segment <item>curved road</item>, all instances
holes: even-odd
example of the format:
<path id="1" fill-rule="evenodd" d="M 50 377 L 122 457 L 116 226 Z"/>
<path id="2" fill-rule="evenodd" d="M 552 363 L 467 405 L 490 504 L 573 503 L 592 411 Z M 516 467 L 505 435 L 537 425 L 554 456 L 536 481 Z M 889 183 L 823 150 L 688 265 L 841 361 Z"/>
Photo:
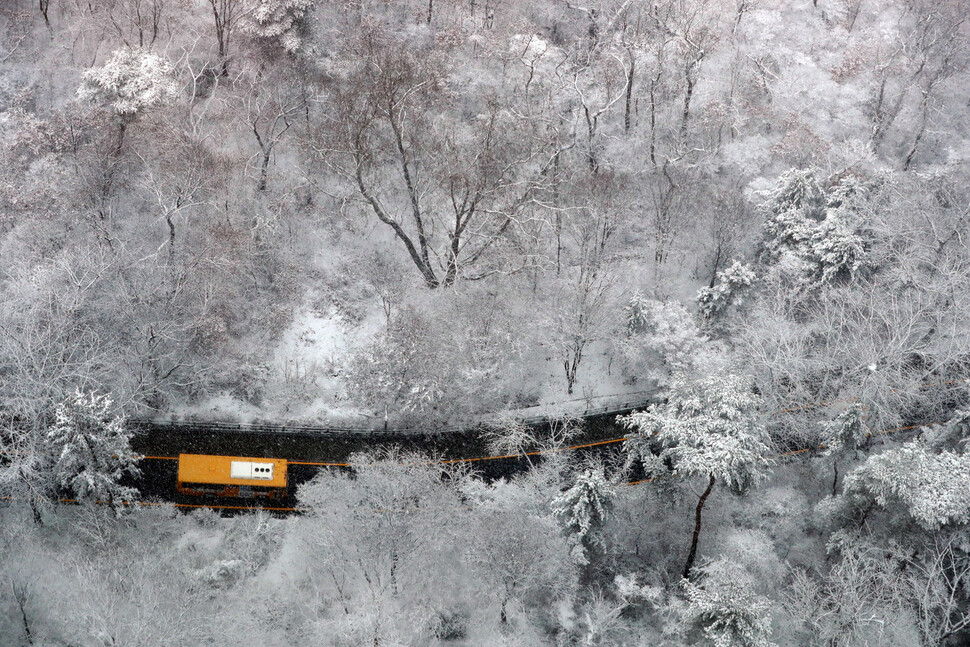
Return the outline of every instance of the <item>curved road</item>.
<path id="1" fill-rule="evenodd" d="M 475 470 L 488 480 L 506 477 L 526 468 L 529 463 L 525 456 L 509 456 L 493 459 L 482 436 L 483 426 L 468 429 L 421 433 L 392 431 L 341 430 L 337 429 L 194 422 L 179 423 L 132 420 L 136 432 L 131 443 L 134 450 L 146 457 L 140 464 L 142 476 L 132 482 L 146 499 L 159 499 L 176 503 L 223 505 L 260 505 L 247 500 L 186 496 L 175 493 L 178 457 L 180 453 L 225 455 L 264 458 L 282 458 L 288 460 L 288 495 L 284 500 L 266 505 L 290 508 L 295 506 L 297 487 L 311 479 L 321 469 L 341 469 L 352 454 L 386 448 L 437 456 L 441 460 L 461 461 L 486 456 L 488 460 L 475 460 Z M 593 445 L 576 450 L 584 453 L 608 450 L 618 444 L 594 444 L 600 441 L 620 438 L 626 432 L 616 424 L 616 417 L 648 405 L 650 400 L 591 411 L 583 415 L 584 429 L 581 435 L 571 441 L 571 445 Z M 522 421 L 541 433 L 550 426 L 548 419 L 537 418 Z"/>

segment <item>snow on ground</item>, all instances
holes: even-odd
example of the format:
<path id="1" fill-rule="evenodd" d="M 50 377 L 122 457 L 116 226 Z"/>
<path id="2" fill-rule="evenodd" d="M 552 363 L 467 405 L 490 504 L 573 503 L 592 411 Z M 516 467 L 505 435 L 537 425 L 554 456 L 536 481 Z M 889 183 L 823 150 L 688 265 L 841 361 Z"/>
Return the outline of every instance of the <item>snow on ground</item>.
<path id="1" fill-rule="evenodd" d="M 555 356 L 545 357 L 540 365 L 541 373 L 537 370 L 536 378 L 539 384 L 540 400 L 535 406 L 515 410 L 521 417 L 543 416 L 563 414 L 580 415 L 593 410 L 616 407 L 623 404 L 645 400 L 656 389 L 651 381 L 640 380 L 631 384 L 622 373 L 618 359 L 611 360 L 611 350 L 607 341 L 601 341 L 590 345 L 584 356 L 572 395 L 567 393 L 565 375 L 562 360 Z"/>
<path id="2" fill-rule="evenodd" d="M 246 402 L 229 393 L 221 393 L 193 404 L 177 407 L 173 412 L 174 417 L 208 420 L 223 420 L 243 423 L 288 421 L 309 424 L 347 424 L 353 426 L 367 426 L 370 421 L 347 396 L 340 378 L 340 371 L 356 346 L 374 335 L 380 324 L 380 317 L 374 317 L 352 326 L 347 324 L 335 310 L 322 311 L 312 305 L 313 299 L 309 297 L 293 317 L 289 326 L 280 336 L 280 341 L 272 355 L 266 387 L 260 405 Z"/>
<path id="3" fill-rule="evenodd" d="M 383 315 L 379 308 L 369 309 L 373 314 L 358 322 L 348 323 L 337 310 L 315 307 L 312 295 L 293 317 L 272 355 L 268 382 L 261 403 L 257 406 L 224 392 L 194 404 L 181 407 L 175 412 L 175 417 L 248 423 L 263 422 L 283 422 L 371 428 L 375 423 L 371 413 L 360 409 L 346 392 L 341 373 L 356 349 L 374 338 L 384 326 Z M 573 393 L 567 394 L 562 360 L 554 349 L 539 345 L 516 360 L 525 363 L 528 376 L 527 388 L 539 398 L 536 405 L 515 410 L 516 417 L 524 418 L 564 414 L 576 415 L 646 399 L 654 387 L 650 381 L 630 382 L 622 372 L 607 340 L 590 344 L 586 350 Z M 492 418 L 487 412 L 480 420 Z"/>
<path id="4" fill-rule="evenodd" d="M 196 403 L 172 407 L 172 416 L 176 419 L 192 419 L 216 421 L 230 421 L 246 424 L 255 422 L 263 418 L 264 414 L 261 408 L 239 399 L 228 393 L 221 393 Z"/>
<path id="5" fill-rule="evenodd" d="M 341 422 L 364 426 L 370 423 L 368 418 L 347 396 L 340 374 L 356 347 L 374 337 L 381 325 L 381 318 L 376 315 L 350 326 L 334 308 L 323 312 L 307 304 L 294 316 L 289 328 L 283 333 L 274 354 L 272 375 L 276 384 L 267 392 L 265 410 L 275 412 L 281 418 L 311 422 Z"/>
<path id="6" fill-rule="evenodd" d="M 245 402 L 227 393 L 222 393 L 195 404 L 179 407 L 175 417 L 208 420 L 229 420 L 242 423 L 286 421 L 305 424 L 325 424 L 372 427 L 375 421 L 348 397 L 340 376 L 342 368 L 356 347 L 372 338 L 381 322 L 377 319 L 351 328 L 334 312 L 321 314 L 308 309 L 295 316 L 275 352 L 271 372 L 271 380 L 261 406 Z M 538 400 L 535 405 L 514 410 L 517 417 L 526 418 L 564 414 L 577 415 L 646 400 L 655 389 L 653 382 L 641 380 L 631 384 L 622 373 L 618 361 L 612 361 L 608 342 L 598 342 L 588 349 L 572 394 L 567 393 L 562 361 L 553 353 L 537 349 L 540 353 L 519 359 L 530 364 Z"/>

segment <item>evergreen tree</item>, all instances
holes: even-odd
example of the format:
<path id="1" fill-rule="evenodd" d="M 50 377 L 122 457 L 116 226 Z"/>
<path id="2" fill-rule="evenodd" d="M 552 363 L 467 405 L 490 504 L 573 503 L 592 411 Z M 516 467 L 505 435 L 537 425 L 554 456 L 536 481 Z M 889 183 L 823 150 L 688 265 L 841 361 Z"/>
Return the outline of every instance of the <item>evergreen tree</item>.
<path id="1" fill-rule="evenodd" d="M 83 82 L 77 93 L 81 99 L 101 100 L 124 120 L 130 121 L 150 108 L 167 104 L 175 99 L 179 90 L 171 63 L 167 59 L 138 48 L 125 48 L 114 51 L 104 66 L 90 69 L 83 74 Z"/>
<path id="2" fill-rule="evenodd" d="M 838 278 L 850 278 L 868 262 L 867 242 L 860 232 L 861 218 L 857 212 L 858 197 L 864 194 L 864 188 L 850 177 L 827 191 L 822 186 L 814 170 L 797 170 L 783 175 L 775 189 L 767 193 L 761 208 L 765 215 L 761 248 L 761 259 L 767 266 L 783 262 L 794 267 L 794 278 L 800 288 L 813 288 L 832 283 Z"/>
<path id="3" fill-rule="evenodd" d="M 128 126 L 150 109 L 172 103 L 178 96 L 179 86 L 175 79 L 173 65 L 166 59 L 139 48 L 124 48 L 114 51 L 104 66 L 85 71 L 77 95 L 80 99 L 94 101 L 104 104 L 118 117 L 118 130 L 114 154 L 117 158 L 122 152 Z"/>
<path id="4" fill-rule="evenodd" d="M 108 395 L 86 394 L 77 391 L 57 407 L 54 422 L 47 435 L 48 451 L 56 457 L 52 472 L 56 487 L 69 491 L 77 500 L 105 502 L 117 512 L 116 502 L 136 499 L 137 489 L 119 484 L 123 474 L 137 476 L 140 472 L 136 464 L 141 457 L 134 454 L 130 448 L 131 431 L 126 429 L 124 417 L 112 416 L 112 401 Z"/>
<path id="5" fill-rule="evenodd" d="M 718 561 L 698 569 L 700 584 L 684 582 L 688 606 L 684 624 L 689 628 L 700 629 L 707 641 L 715 647 L 771 647 L 775 644 L 770 642 L 771 628 L 770 604 L 768 600 L 756 594 L 750 576 L 737 565 L 724 561 Z"/>
<path id="6" fill-rule="evenodd" d="M 901 505 L 918 525 L 927 530 L 933 531 L 950 524 L 965 524 L 970 522 L 970 489 L 966 486 L 970 479 L 970 456 L 949 451 L 933 452 L 921 440 L 915 440 L 872 457 L 846 477 L 844 485 L 844 496 L 862 506 L 873 503 L 892 509 Z"/>
<path id="7" fill-rule="evenodd" d="M 757 279 L 755 273 L 747 266 L 735 261 L 732 265 L 717 274 L 717 284 L 711 287 L 702 288 L 698 293 L 697 300 L 701 314 L 707 319 L 714 319 L 723 313 L 729 306 L 739 304 L 743 294 Z"/>
<path id="8" fill-rule="evenodd" d="M 578 475 L 574 484 L 555 499 L 552 504 L 553 513 L 568 535 L 572 537 L 575 543 L 573 554 L 580 564 L 589 564 L 589 554 L 603 548 L 602 528 L 611 511 L 616 492 L 613 484 L 606 478 L 603 466 L 587 467 Z"/>
<path id="9" fill-rule="evenodd" d="M 247 30 L 259 39 L 275 43 L 289 54 L 296 54 L 303 46 L 307 14 L 314 8 L 314 0 L 253 0 L 250 17 L 251 24 L 247 25 Z"/>
<path id="10" fill-rule="evenodd" d="M 632 460 L 640 460 L 645 466 L 654 467 L 657 461 L 655 449 L 659 449 L 659 458 L 677 474 L 689 478 L 700 476 L 707 479 L 706 489 L 700 494 L 695 513 L 695 526 L 691 545 L 683 575 L 687 578 L 694 564 L 701 527 L 702 510 L 716 482 L 721 482 L 737 493 L 742 493 L 765 476 L 769 439 L 764 425 L 758 415 L 759 397 L 752 392 L 746 379 L 736 375 L 715 375 L 689 380 L 683 374 L 674 380 L 667 402 L 621 418 L 620 422 L 633 432 L 624 445 Z"/>
<path id="11" fill-rule="evenodd" d="M 838 462 L 839 458 L 849 452 L 854 451 L 867 444 L 870 436 L 862 419 L 862 405 L 855 403 L 846 410 L 839 414 L 835 421 L 823 424 L 822 442 L 824 449 L 823 455 L 833 455 L 833 471 L 832 496 L 836 494 L 838 475 Z"/>

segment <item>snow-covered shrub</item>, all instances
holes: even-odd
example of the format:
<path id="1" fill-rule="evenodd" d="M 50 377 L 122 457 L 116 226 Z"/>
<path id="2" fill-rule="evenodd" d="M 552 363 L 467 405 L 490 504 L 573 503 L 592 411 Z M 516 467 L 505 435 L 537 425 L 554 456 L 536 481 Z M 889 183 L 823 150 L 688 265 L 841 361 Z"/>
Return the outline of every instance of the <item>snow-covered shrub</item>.
<path id="1" fill-rule="evenodd" d="M 180 88 L 175 80 L 171 63 L 167 60 L 146 50 L 135 48 L 124 48 L 114 51 L 104 66 L 85 71 L 82 77 L 83 82 L 78 91 L 79 98 L 102 101 L 124 120 L 131 120 L 148 109 L 170 103 L 177 97 Z"/>
<path id="2" fill-rule="evenodd" d="M 638 574 L 634 573 L 629 575 L 617 574 L 614 579 L 614 583 L 616 591 L 616 595 L 622 599 L 628 605 L 636 604 L 642 602 L 654 607 L 657 607 L 663 599 L 664 595 L 663 589 L 660 585 L 640 584 Z"/>
<path id="3" fill-rule="evenodd" d="M 672 371 L 688 371 L 693 367 L 696 356 L 705 341 L 698 328 L 693 317 L 682 304 L 675 302 L 666 303 L 654 302 L 649 312 L 649 326 L 647 337 L 650 348 L 655 351 Z"/>
<path id="4" fill-rule="evenodd" d="M 738 565 L 749 575 L 758 593 L 770 596 L 784 580 L 790 567 L 776 554 L 774 535 L 789 520 L 775 516 L 772 523 L 764 523 L 764 529 L 754 529 L 733 527 L 718 534 L 718 559 Z M 744 508 L 762 505 L 767 497 L 777 497 L 777 491 L 766 490 L 758 492 L 757 501 L 744 500 Z M 791 535 L 783 538 L 779 543 L 786 552 L 792 549 L 791 541 L 800 537 L 795 530 Z"/>
<path id="5" fill-rule="evenodd" d="M 305 17 L 313 8 L 316 0 L 252 0 L 252 5 L 246 30 L 257 38 L 275 43 L 288 53 L 293 54 L 299 51 L 304 45 L 304 36 L 302 32 L 305 28 Z"/>
<path id="6" fill-rule="evenodd" d="M 701 332 L 693 316 L 683 305 L 677 302 L 664 302 L 648 299 L 637 291 L 624 308 L 626 335 L 616 343 L 626 373 L 638 377 L 654 368 L 662 367 L 662 371 L 651 375 L 663 384 L 675 373 L 688 373 L 701 369 L 705 371 L 718 363 L 718 347 L 707 339 Z"/>
<path id="7" fill-rule="evenodd" d="M 503 379 L 515 371 L 513 359 L 517 353 L 515 341 L 500 331 L 478 337 L 460 333 L 469 331 L 457 324 L 472 325 L 469 313 L 457 312 L 452 306 L 442 305 L 442 309 L 424 313 L 409 308 L 397 313 L 386 330 L 354 352 L 342 376 L 352 398 L 380 417 L 386 409 L 396 422 L 435 424 L 451 419 L 460 413 L 478 413 L 497 406 L 497 401 L 508 394 L 509 384 Z"/>
<path id="8" fill-rule="evenodd" d="M 401 314 L 384 333 L 355 353 L 344 376 L 352 394 L 380 413 L 385 406 L 391 413 L 428 414 L 444 404 L 444 395 L 458 378 L 454 366 L 438 362 L 436 340 L 428 323 L 415 312 Z"/>
<path id="9" fill-rule="evenodd" d="M 623 311 L 627 335 L 634 335 L 642 333 L 647 330 L 651 319 L 650 313 L 655 302 L 647 298 L 638 289 L 623 307 Z"/>
<path id="10" fill-rule="evenodd" d="M 600 590 L 595 590 L 582 606 L 578 615 L 582 631 L 579 636 L 582 645 L 590 647 L 602 645 L 613 645 L 624 644 L 620 641 L 628 629 L 624 625 L 622 614 L 627 605 L 626 601 L 613 599 Z"/>
<path id="11" fill-rule="evenodd" d="M 688 603 L 683 622 L 686 630 L 700 630 L 707 644 L 717 647 L 770 647 L 774 644 L 770 641 L 772 621 L 769 600 L 755 593 L 752 578 L 738 565 L 728 561 L 720 560 L 698 569 L 700 576 L 698 583 L 684 582 L 685 593 Z"/>
<path id="12" fill-rule="evenodd" d="M 964 524 L 970 522 L 970 465 L 970 456 L 945 451 L 934 453 L 928 451 L 924 443 L 916 440 L 872 457 L 845 478 L 844 494 L 851 499 L 870 500 L 883 507 L 901 504 L 916 523 L 928 530 L 934 530 L 949 524 Z"/>
<path id="13" fill-rule="evenodd" d="M 107 395 L 87 394 L 77 391 L 56 408 L 54 424 L 47 433 L 47 448 L 56 458 L 52 473 L 56 486 L 67 490 L 78 500 L 107 502 L 114 509 L 115 503 L 137 498 L 137 489 L 120 485 L 120 480 L 124 474 L 135 475 L 139 473 L 136 462 L 141 458 L 131 450 L 130 443 L 132 432 L 127 429 L 124 417 L 113 415 L 111 398 Z"/>
<path id="14" fill-rule="evenodd" d="M 778 265 L 790 275 L 800 288 L 811 288 L 829 284 L 841 278 L 852 278 L 867 262 L 867 243 L 861 232 L 861 218 L 855 206 L 857 196 L 864 194 L 864 188 L 853 179 L 843 179 L 841 184 L 827 190 L 822 187 L 815 170 L 795 170 L 782 176 L 774 189 L 766 193 L 761 208 L 765 216 L 761 254 L 762 262 L 770 266 Z"/>
<path id="15" fill-rule="evenodd" d="M 862 420 L 863 408 L 860 403 L 853 403 L 850 407 L 838 415 L 834 422 L 823 423 L 822 443 L 825 447 L 824 455 L 836 454 L 854 450 L 866 444 L 869 437 L 867 429 Z"/>
<path id="16" fill-rule="evenodd" d="M 242 578 L 247 569 L 245 563 L 241 560 L 229 559 L 231 560 L 219 560 L 200 570 L 196 574 L 197 579 L 202 583 L 207 586 L 215 588 L 226 588 L 231 586 L 237 581 Z"/>
<path id="17" fill-rule="evenodd" d="M 857 539 L 841 548 L 839 560 L 822 575 L 794 569 L 786 594 L 785 609 L 789 618 L 786 629 L 795 633 L 796 640 L 789 644 L 811 645 L 925 645 L 942 643 L 920 641 L 915 620 L 913 590 L 907 587 L 907 573 L 895 559 L 887 559 L 887 549 L 858 543 Z M 910 568 L 909 575 L 918 569 Z"/>
<path id="18" fill-rule="evenodd" d="M 260 358 L 246 357 L 238 359 L 227 357 L 221 370 L 213 371 L 208 378 L 209 382 L 207 390 L 211 393 L 225 393 L 240 402 L 259 405 L 263 402 L 273 374 L 272 368 Z"/>
<path id="19" fill-rule="evenodd" d="M 713 288 L 705 287 L 700 290 L 696 298 L 701 314 L 707 319 L 714 319 L 732 305 L 738 305 L 741 301 L 743 294 L 757 279 L 756 274 L 747 266 L 742 264 L 737 260 L 732 265 L 717 273 L 717 281 Z"/>
<path id="20" fill-rule="evenodd" d="M 599 532 L 611 511 L 613 500 L 616 494 L 614 484 L 606 477 L 602 465 L 585 469 L 577 477 L 572 487 L 559 495 L 552 503 L 553 514 L 567 533 L 576 543 L 572 553 L 578 563 L 586 565 L 589 561 L 589 553 L 603 547 L 603 540 Z"/>
<path id="21" fill-rule="evenodd" d="M 954 410 L 948 421 L 943 424 L 936 424 L 925 427 L 922 431 L 922 436 L 926 443 L 928 448 L 938 451 L 946 449 L 960 453 L 965 453 L 970 447 L 970 409 L 965 409 Z"/>
<path id="22" fill-rule="evenodd" d="M 271 518 L 268 513 L 260 512 L 246 515 L 235 518 L 225 536 L 225 543 L 228 553 L 236 557 L 249 572 L 254 572 L 266 565 L 279 548 L 282 541 L 283 528 L 279 522 Z"/>

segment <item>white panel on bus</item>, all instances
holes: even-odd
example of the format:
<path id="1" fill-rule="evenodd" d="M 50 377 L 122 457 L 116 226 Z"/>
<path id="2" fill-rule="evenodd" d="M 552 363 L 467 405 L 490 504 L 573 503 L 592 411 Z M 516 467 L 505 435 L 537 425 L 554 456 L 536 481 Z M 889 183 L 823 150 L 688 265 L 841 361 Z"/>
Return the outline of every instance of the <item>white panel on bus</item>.
<path id="1" fill-rule="evenodd" d="M 251 479 L 253 474 L 253 463 L 246 461 L 231 461 L 230 478 L 237 479 Z"/>
<path id="2" fill-rule="evenodd" d="M 257 463 L 246 461 L 231 461 L 230 478 L 237 479 L 273 480 L 273 463 Z"/>

